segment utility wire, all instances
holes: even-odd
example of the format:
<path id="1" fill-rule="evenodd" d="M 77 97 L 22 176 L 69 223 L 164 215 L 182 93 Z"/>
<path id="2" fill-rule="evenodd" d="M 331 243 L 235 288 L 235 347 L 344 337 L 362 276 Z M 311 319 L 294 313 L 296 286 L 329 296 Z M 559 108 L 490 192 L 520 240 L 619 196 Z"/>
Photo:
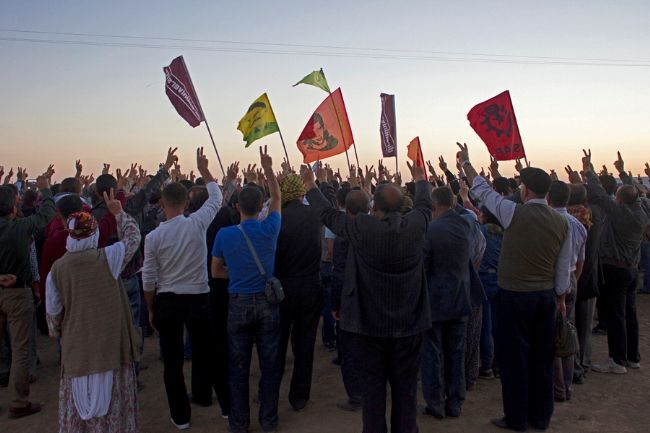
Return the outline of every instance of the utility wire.
<path id="1" fill-rule="evenodd" d="M 579 62 L 604 62 L 613 63 L 617 62 L 638 63 L 648 63 L 650 60 L 628 59 L 592 58 L 516 55 L 489 53 L 481 53 L 450 51 L 441 51 L 368 47 L 361 47 L 330 45 L 317 45 L 286 43 L 225 40 L 180 38 L 168 37 L 155 37 L 136 35 L 125 35 L 90 33 L 54 32 L 23 29 L 16 29 L 0 28 L 0 32 L 5 32 L 65 36 L 76 36 L 106 38 L 150 40 L 185 42 L 193 42 L 222 44 L 245 45 L 273 46 L 299 48 L 367 51 L 445 55 L 477 56 L 530 59 L 551 60 L 563 60 Z"/>
<path id="2" fill-rule="evenodd" d="M 0 41 L 19 43 L 30 43 L 111 47 L 173 50 L 183 50 L 209 52 L 241 53 L 254 54 L 331 57 L 400 60 L 416 60 L 446 62 L 459 62 L 482 63 L 538 65 L 590 66 L 613 67 L 639 67 L 646 68 L 650 67 L 650 63 L 614 63 L 554 60 L 527 60 L 483 58 L 429 56 L 381 53 L 344 52 L 328 51 L 317 51 L 278 49 L 250 48 L 236 48 L 188 45 L 153 44 L 80 40 L 46 39 L 7 37 L 0 37 Z"/>

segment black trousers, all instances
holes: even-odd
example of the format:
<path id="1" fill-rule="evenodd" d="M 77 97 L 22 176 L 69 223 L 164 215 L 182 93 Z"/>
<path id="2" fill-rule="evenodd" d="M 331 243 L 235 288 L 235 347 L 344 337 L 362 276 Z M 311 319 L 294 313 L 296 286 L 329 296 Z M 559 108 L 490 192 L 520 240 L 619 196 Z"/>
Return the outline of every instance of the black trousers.
<path id="1" fill-rule="evenodd" d="M 553 380 L 555 345 L 556 295 L 554 290 L 527 292 L 520 292 L 501 290 L 497 296 L 496 348 L 501 378 L 503 406 L 506 420 L 509 426 L 515 428 L 527 428 L 528 422 L 535 428 L 545 429 L 549 425 L 554 406 Z"/>
<path id="2" fill-rule="evenodd" d="M 164 381 L 171 417 L 176 424 L 184 424 L 189 422 L 191 417 L 191 409 L 183 373 L 184 355 L 184 326 L 187 327 L 192 343 L 192 394 L 194 399 L 201 402 L 210 400 L 212 392 L 212 380 L 211 371 L 214 366 L 213 338 L 210 299 L 209 294 L 179 295 L 172 293 L 163 293 L 156 295 L 154 305 L 154 325 L 159 332 L 164 369 Z"/>
<path id="3" fill-rule="evenodd" d="M 279 351 L 278 352 L 282 377 L 284 374 L 287 350 L 290 339 L 294 358 L 293 369 L 289 391 L 289 400 L 292 405 L 302 405 L 309 400 L 312 380 L 314 349 L 317 332 L 323 304 L 323 293 L 318 275 L 314 278 L 300 279 L 286 279 L 281 280 L 285 293 L 285 298 L 280 305 L 280 326 L 281 330 Z"/>
<path id="4" fill-rule="evenodd" d="M 417 389 L 418 373 L 420 365 L 420 356 L 423 338 L 421 334 L 399 338 L 391 338 L 371 337 L 358 334 L 352 334 L 359 361 L 362 387 L 363 433 L 386 433 L 387 429 L 385 417 L 386 411 L 387 383 L 390 384 L 392 405 L 391 412 L 391 433 L 417 433 L 418 429 L 416 420 L 417 412 Z"/>
<path id="5" fill-rule="evenodd" d="M 348 332 L 340 329 L 338 331 L 338 348 L 340 352 L 341 364 L 341 371 L 343 383 L 350 403 L 357 404 L 361 404 L 362 389 L 359 374 L 360 367 L 354 341 L 354 334 Z"/>
<path id="6" fill-rule="evenodd" d="M 639 343 L 639 328 L 636 309 L 636 293 L 638 270 L 603 265 L 604 284 L 601 291 L 600 298 L 602 302 L 602 312 L 607 328 L 607 334 L 609 355 L 618 364 L 625 365 L 626 361 L 635 362 L 640 362 Z"/>
<path id="7" fill-rule="evenodd" d="M 212 345 L 214 349 L 214 368 L 212 369 L 213 379 L 212 383 L 223 415 L 229 415 L 231 403 L 229 385 L 229 362 L 228 339 L 227 322 L 228 324 L 228 306 L 230 297 L 228 291 L 229 280 L 222 279 L 216 280 L 212 279 L 209 283 L 210 289 L 210 300 L 212 315 L 214 339 Z"/>

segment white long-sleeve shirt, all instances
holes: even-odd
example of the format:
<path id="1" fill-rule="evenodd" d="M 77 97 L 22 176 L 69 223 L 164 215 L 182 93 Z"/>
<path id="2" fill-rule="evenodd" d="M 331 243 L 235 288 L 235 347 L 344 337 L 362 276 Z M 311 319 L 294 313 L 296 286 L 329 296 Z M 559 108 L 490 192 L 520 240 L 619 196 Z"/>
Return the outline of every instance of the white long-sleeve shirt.
<path id="1" fill-rule="evenodd" d="M 200 209 L 188 217 L 181 215 L 161 223 L 156 229 L 148 234 L 145 239 L 144 264 L 142 271 L 144 291 L 151 292 L 157 289 L 157 293 L 171 292 L 178 294 L 200 294 L 209 292 L 207 268 L 207 255 L 206 232 L 221 206 L 223 197 L 220 189 L 215 182 L 211 182 L 206 185 L 209 197 Z"/>
<path id="2" fill-rule="evenodd" d="M 471 195 L 490 211 L 499 221 L 504 229 L 507 230 L 511 223 L 517 206 L 516 202 L 506 199 L 490 187 L 482 176 L 477 176 L 473 181 L 472 187 L 470 191 Z M 562 246 L 555 265 L 555 291 L 557 295 L 565 294 L 570 288 L 570 272 L 572 257 L 572 239 L 568 231 L 566 238 Z M 526 202 L 526 204 L 547 204 L 546 199 L 533 199 Z"/>

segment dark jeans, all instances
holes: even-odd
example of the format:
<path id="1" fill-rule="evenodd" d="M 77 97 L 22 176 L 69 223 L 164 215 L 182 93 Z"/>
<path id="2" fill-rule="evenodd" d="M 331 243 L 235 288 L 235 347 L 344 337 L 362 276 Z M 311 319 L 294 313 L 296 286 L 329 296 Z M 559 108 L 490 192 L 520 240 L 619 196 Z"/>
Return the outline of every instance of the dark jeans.
<path id="1" fill-rule="evenodd" d="M 192 374 L 192 396 L 199 401 L 209 400 L 212 392 L 211 381 L 211 371 L 213 364 L 211 313 L 209 294 L 202 294 L 180 295 L 172 293 L 161 293 L 155 296 L 154 311 L 154 325 L 159 332 L 161 349 L 164 366 L 164 382 L 172 419 L 177 424 L 184 424 L 189 422 L 191 417 L 191 410 L 183 373 L 184 325 L 191 336 L 193 351 Z"/>
<path id="2" fill-rule="evenodd" d="M 607 334 L 609 355 L 618 364 L 625 365 L 626 361 L 635 362 L 640 362 L 639 343 L 639 328 L 636 309 L 636 292 L 638 273 L 636 269 L 621 268 L 607 265 L 603 265 L 604 284 L 600 296 L 602 303 L 602 311 L 607 328 Z"/>
<path id="3" fill-rule="evenodd" d="M 362 388 L 363 433 L 387 433 L 387 428 L 385 419 L 386 411 L 387 383 L 390 384 L 392 405 L 391 414 L 391 433 L 417 433 L 418 429 L 416 420 L 417 410 L 417 384 L 421 350 L 423 338 L 422 334 L 406 337 L 394 338 L 371 337 L 358 334 L 352 334 L 355 348 L 359 360 Z"/>
<path id="4" fill-rule="evenodd" d="M 480 276 L 487 299 L 483 302 L 482 321 L 480 341 L 480 365 L 481 369 L 490 369 L 496 365 L 494 357 L 495 350 L 494 347 L 494 328 L 496 320 L 496 296 L 499 290 L 496 273 L 492 274 L 481 274 Z"/>
<path id="5" fill-rule="evenodd" d="M 278 407 L 280 376 L 278 352 L 280 337 L 280 325 L 279 306 L 270 304 L 263 293 L 246 295 L 232 294 L 229 302 L 228 325 L 231 409 L 229 419 L 231 433 L 247 432 L 250 422 L 249 387 L 250 366 L 253 344 L 256 344 L 261 374 L 258 393 L 260 406 L 259 413 L 259 422 L 265 431 L 275 430 L 278 423 Z"/>
<path id="6" fill-rule="evenodd" d="M 442 416 L 449 414 L 453 416 L 458 416 L 462 409 L 466 393 L 464 359 L 466 338 L 467 316 L 459 319 L 440 322 L 433 322 L 432 328 L 426 332 L 423 345 L 421 371 L 423 395 L 429 410 L 437 415 Z"/>
<path id="7" fill-rule="evenodd" d="M 317 275 L 316 278 L 300 279 L 283 279 L 282 283 L 285 293 L 285 298 L 280 305 L 280 317 L 281 333 L 279 351 L 279 357 L 281 376 L 284 375 L 286 355 L 290 339 L 294 358 L 293 369 L 289 391 L 289 400 L 292 405 L 300 405 L 309 400 L 311 387 L 313 366 L 314 348 L 323 302 L 323 292 Z"/>
<path id="8" fill-rule="evenodd" d="M 338 334 L 338 349 L 340 350 L 341 364 L 341 372 L 344 386 L 350 403 L 355 404 L 361 404 L 362 387 L 359 375 L 359 364 L 358 357 L 354 343 L 354 334 L 339 329 Z"/>
<path id="9" fill-rule="evenodd" d="M 641 246 L 641 254 L 640 269 L 643 273 L 643 285 L 640 292 L 646 293 L 650 293 L 650 241 L 644 240 Z"/>
<path id="10" fill-rule="evenodd" d="M 536 428 L 544 429 L 548 427 L 553 411 L 554 400 L 553 389 L 553 375 L 555 343 L 556 297 L 554 290 L 527 292 L 520 292 L 501 290 L 497 296 L 496 350 L 501 378 L 503 406 L 506 421 L 510 427 L 526 429 L 528 422 Z"/>
<path id="11" fill-rule="evenodd" d="M 213 387 L 215 392 L 223 415 L 230 415 L 230 410 L 229 367 L 228 334 L 227 328 L 228 320 L 228 307 L 229 301 L 228 286 L 229 280 L 210 280 L 209 284 L 210 288 L 210 300 L 212 312 L 214 339 L 213 345 L 215 350 L 215 362 L 213 372 Z"/>
<path id="12" fill-rule="evenodd" d="M 324 298 L 322 312 L 323 323 L 322 328 L 322 342 L 325 344 L 331 344 L 336 341 L 335 328 L 335 322 L 332 316 L 331 282 L 332 274 L 332 262 L 321 262 L 321 276 L 323 291 L 323 296 Z"/>

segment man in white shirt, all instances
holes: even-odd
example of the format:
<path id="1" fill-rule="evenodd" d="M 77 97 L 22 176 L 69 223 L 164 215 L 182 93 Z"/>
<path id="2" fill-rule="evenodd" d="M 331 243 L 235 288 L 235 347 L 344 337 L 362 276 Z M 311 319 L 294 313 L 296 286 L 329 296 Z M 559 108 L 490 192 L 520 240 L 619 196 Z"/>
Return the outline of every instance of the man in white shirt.
<path id="1" fill-rule="evenodd" d="M 190 428 L 191 409 L 183 374 L 183 343 L 184 325 L 188 330 L 193 348 L 192 379 L 192 397 L 198 403 L 211 400 L 211 315 L 207 269 L 206 231 L 222 204 L 222 193 L 208 168 L 208 161 L 200 147 L 197 151 L 197 168 L 206 183 L 209 197 L 200 209 L 187 217 L 183 216 L 188 202 L 188 192 L 181 183 L 169 183 L 162 192 L 162 206 L 167 220 L 146 236 L 144 265 L 142 275 L 145 297 L 149 312 L 150 321 L 159 332 L 164 371 L 164 382 L 172 421 L 178 429 Z"/>

